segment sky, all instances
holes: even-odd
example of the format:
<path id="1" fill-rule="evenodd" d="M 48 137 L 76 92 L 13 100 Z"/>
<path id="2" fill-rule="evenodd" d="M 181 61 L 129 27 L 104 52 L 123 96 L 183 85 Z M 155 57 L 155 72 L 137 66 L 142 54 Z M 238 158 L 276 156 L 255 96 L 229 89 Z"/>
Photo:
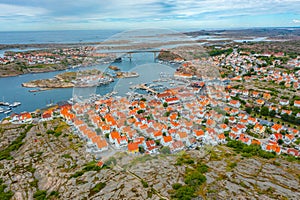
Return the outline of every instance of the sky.
<path id="1" fill-rule="evenodd" d="M 300 27 L 300 0 L 166 0 L 162 1 L 158 0 L 0 0 L 0 31 L 18 31 L 41 30 L 96 30 L 107 29 L 124 30 L 136 28 L 167 28 L 181 30 L 231 28 L 264 27 Z"/>

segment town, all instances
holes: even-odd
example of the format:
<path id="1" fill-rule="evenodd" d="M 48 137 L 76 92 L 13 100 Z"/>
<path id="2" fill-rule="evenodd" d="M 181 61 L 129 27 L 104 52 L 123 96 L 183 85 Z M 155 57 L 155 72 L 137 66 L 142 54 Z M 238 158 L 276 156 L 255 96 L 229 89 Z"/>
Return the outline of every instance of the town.
<path id="1" fill-rule="evenodd" d="M 261 53 L 241 51 L 234 49 L 217 50 L 207 59 L 220 70 L 221 77 L 206 77 L 197 72 L 197 62 L 176 58 L 169 62 L 176 62 L 181 65 L 174 74 L 174 78 L 184 80 L 185 86 L 175 86 L 157 94 L 145 95 L 139 98 L 130 99 L 126 97 L 115 96 L 111 97 L 105 97 L 52 107 L 42 112 L 39 121 L 47 121 L 56 118 L 61 118 L 71 126 L 73 132 L 86 142 L 86 150 L 100 158 L 108 152 L 126 152 L 130 154 L 158 154 L 165 151 L 172 153 L 190 149 L 198 149 L 206 145 L 221 145 L 235 140 L 248 145 L 255 145 L 267 152 L 271 152 L 267 156 L 287 154 L 295 157 L 299 157 L 300 147 L 299 129 L 300 123 L 300 99 L 299 95 L 300 83 L 300 57 L 290 57 L 281 52 L 274 53 Z M 27 112 L 10 116 L 10 123 L 33 123 L 32 114 Z"/>

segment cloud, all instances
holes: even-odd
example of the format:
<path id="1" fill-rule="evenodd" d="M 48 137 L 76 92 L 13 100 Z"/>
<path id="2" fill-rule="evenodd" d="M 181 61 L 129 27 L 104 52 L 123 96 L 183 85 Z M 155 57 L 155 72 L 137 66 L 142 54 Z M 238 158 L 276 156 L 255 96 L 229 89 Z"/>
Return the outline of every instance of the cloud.
<path id="1" fill-rule="evenodd" d="M 27 17 L 31 17 L 43 15 L 47 13 L 48 12 L 47 9 L 38 7 L 26 6 L 15 5 L 5 4 L 0 3 L 0 8 L 1 12 L 0 13 L 0 17 L 18 16 Z"/>
<path id="2" fill-rule="evenodd" d="M 300 17 L 300 0 L 232 0 L 173 0 L 111 0 L 107 1 L 83 0 L 45 0 L 41 1 L 33 0 L 26 0 L 26 6 L 23 0 L 1 0 L 0 8 L 1 10 L 0 17 L 0 21 L 14 20 L 17 22 L 34 22 L 38 27 L 38 22 L 46 24 L 52 24 L 59 22 L 61 27 L 63 23 L 68 24 L 83 23 L 97 24 L 106 25 L 109 23 L 118 25 L 123 23 L 123 26 L 136 24 L 135 25 L 148 23 L 161 25 L 161 22 L 167 22 L 175 24 L 190 24 L 198 22 L 206 24 L 209 22 L 214 23 L 223 23 L 226 19 L 229 25 L 233 23 L 231 22 L 240 20 L 240 24 L 248 24 L 249 20 L 258 16 L 272 16 L 274 18 L 269 17 L 269 21 L 264 22 L 267 26 L 270 22 L 280 21 L 283 25 L 292 22 L 293 19 Z M 294 15 L 287 19 L 278 17 L 280 15 Z"/>
<path id="3" fill-rule="evenodd" d="M 293 23 L 297 24 L 300 23 L 300 20 L 294 19 L 293 18 Z"/>

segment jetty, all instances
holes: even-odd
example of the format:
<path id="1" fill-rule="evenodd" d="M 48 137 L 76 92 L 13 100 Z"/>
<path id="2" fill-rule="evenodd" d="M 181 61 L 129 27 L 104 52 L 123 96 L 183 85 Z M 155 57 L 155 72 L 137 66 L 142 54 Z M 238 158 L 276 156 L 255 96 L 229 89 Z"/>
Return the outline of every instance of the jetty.
<path id="1" fill-rule="evenodd" d="M 145 84 L 140 84 L 130 87 L 132 89 L 140 89 L 145 90 L 154 94 L 158 94 L 158 92 L 153 89 L 149 87 Z"/>

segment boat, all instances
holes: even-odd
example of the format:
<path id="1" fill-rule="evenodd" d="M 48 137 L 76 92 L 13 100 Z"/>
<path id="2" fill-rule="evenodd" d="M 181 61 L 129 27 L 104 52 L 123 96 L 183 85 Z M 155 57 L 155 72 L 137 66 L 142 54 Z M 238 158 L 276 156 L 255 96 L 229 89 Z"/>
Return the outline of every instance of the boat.
<path id="1" fill-rule="evenodd" d="M 7 102 L 0 102 L 0 105 L 3 106 L 9 106 L 9 103 Z"/>
<path id="2" fill-rule="evenodd" d="M 13 110 L 9 109 L 5 111 L 4 114 L 8 114 L 12 112 L 12 111 Z"/>
<path id="3" fill-rule="evenodd" d="M 16 107 L 22 104 L 20 103 L 22 102 L 14 102 L 11 104 L 9 104 L 9 107 Z"/>
<path id="4" fill-rule="evenodd" d="M 3 113 L 5 111 L 1 106 L 0 109 L 0 113 Z"/>

